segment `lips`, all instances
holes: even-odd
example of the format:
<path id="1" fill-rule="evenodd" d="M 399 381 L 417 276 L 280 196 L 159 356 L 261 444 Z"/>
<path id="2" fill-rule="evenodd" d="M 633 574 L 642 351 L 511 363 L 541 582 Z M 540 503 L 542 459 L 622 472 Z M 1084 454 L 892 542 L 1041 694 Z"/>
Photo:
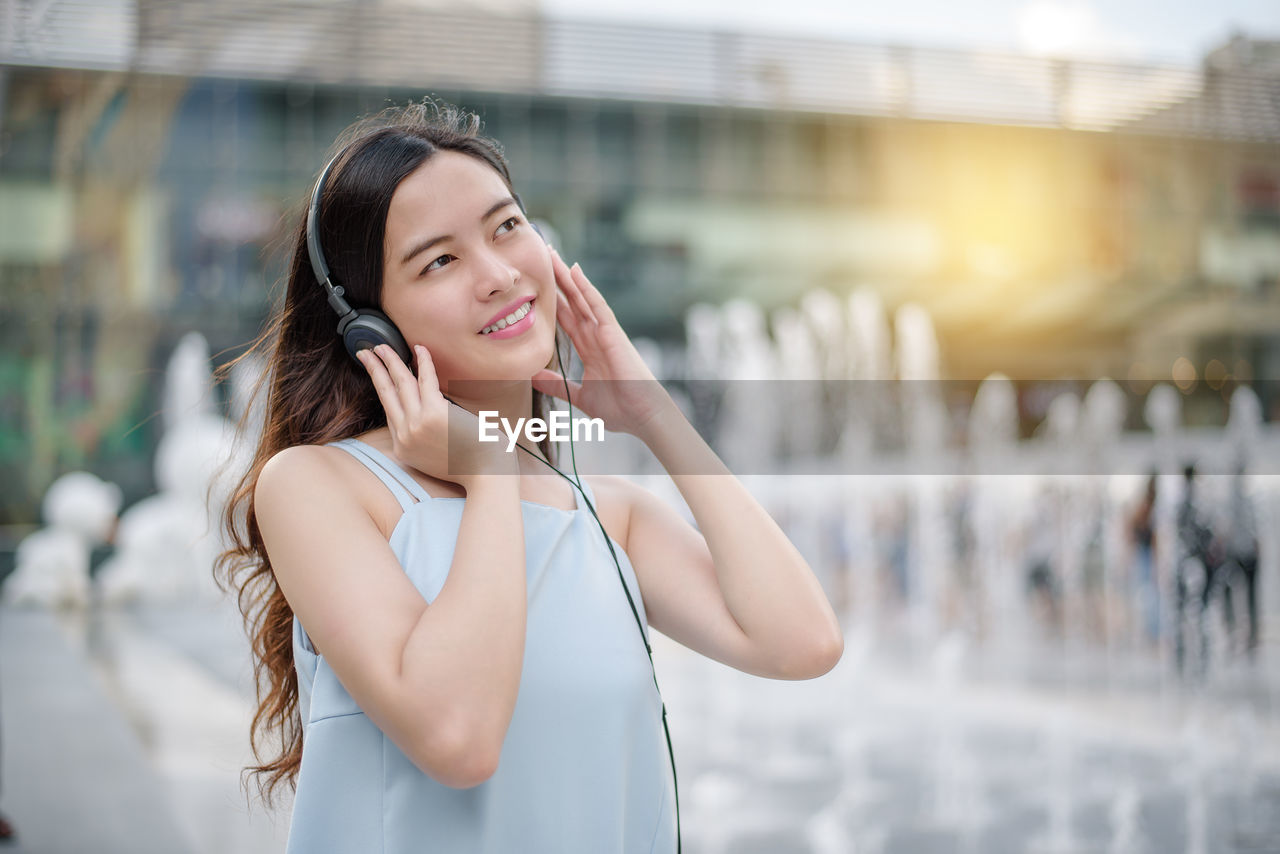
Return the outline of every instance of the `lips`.
<path id="1" fill-rule="evenodd" d="M 478 333 L 506 317 L 521 307 L 524 303 L 534 301 L 534 295 L 527 295 L 516 299 L 507 305 L 482 325 L 477 332 Z"/>

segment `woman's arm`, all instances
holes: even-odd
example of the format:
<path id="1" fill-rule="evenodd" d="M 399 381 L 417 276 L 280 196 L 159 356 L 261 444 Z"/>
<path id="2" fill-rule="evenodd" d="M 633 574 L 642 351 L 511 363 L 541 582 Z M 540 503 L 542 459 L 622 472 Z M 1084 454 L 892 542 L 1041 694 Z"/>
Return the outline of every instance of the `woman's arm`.
<path id="1" fill-rule="evenodd" d="M 581 383 L 568 382 L 573 402 L 589 415 L 602 418 L 609 429 L 642 438 L 673 478 L 702 530 L 701 534 L 645 490 L 616 480 L 628 506 L 627 551 L 640 582 L 649 620 L 655 628 L 693 649 L 748 672 L 778 678 L 813 678 L 833 668 L 843 651 L 843 640 L 838 620 L 807 563 L 769 515 L 713 453 L 644 364 L 604 300 L 577 266 L 570 268 L 554 254 L 559 295 L 556 317 L 571 337 L 585 367 Z M 554 371 L 544 370 L 534 377 L 535 389 L 563 398 L 566 380 Z"/>
<path id="2" fill-rule="evenodd" d="M 627 551 L 643 587 L 647 612 L 652 626 L 675 640 L 738 669 L 768 678 L 807 679 L 822 675 L 835 666 L 843 652 L 842 630 L 821 586 L 801 554 L 751 493 L 734 477 L 672 402 L 638 434 L 672 477 L 698 524 L 697 531 L 662 501 L 637 485 L 631 488 Z"/>
<path id="3" fill-rule="evenodd" d="M 514 708 L 523 659 L 526 618 L 524 538 L 517 479 L 503 476 L 476 476 L 470 483 L 449 575 L 438 597 L 428 606 L 404 572 L 352 482 L 359 465 L 338 449 L 309 446 L 286 449 L 271 459 L 260 474 L 255 493 L 255 514 L 279 585 L 311 639 L 360 708 L 425 773 L 444 784 L 460 788 L 475 786 L 493 774 Z M 510 532 L 510 536 L 493 537 L 494 530 Z"/>

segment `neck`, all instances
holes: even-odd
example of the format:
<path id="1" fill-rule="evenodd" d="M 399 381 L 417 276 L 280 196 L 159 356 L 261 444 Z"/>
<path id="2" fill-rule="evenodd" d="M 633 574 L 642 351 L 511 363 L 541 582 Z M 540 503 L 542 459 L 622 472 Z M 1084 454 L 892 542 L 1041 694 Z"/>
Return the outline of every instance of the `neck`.
<path id="1" fill-rule="evenodd" d="M 500 383 L 491 381 L 471 383 L 450 383 L 445 397 L 477 416 L 482 412 L 497 412 L 497 418 L 514 426 L 522 419 L 528 419 L 534 415 L 532 410 L 533 390 L 531 383 L 527 380 L 509 383 Z M 532 458 L 524 451 L 516 449 L 522 474 L 553 474 L 545 465 Z M 542 450 L 535 444 L 522 437 L 517 441 L 540 459 L 546 460 Z"/>

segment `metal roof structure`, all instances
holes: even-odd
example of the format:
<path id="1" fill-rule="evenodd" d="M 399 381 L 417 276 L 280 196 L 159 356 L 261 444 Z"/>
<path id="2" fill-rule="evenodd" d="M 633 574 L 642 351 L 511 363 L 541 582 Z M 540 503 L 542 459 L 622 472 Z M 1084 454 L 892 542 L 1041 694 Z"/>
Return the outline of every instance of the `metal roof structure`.
<path id="1" fill-rule="evenodd" d="M 863 44 L 825 39 L 591 22 L 546 17 L 527 7 L 512 15 L 444 11 L 401 0 L 352 3 L 312 0 L 261 3 L 248 0 L 6 0 L 0 7 L 0 64 L 348 85 L 371 85 L 692 104 L 731 107 L 1188 136 L 1280 143 L 1280 65 L 1274 43 L 1239 40 L 1209 56 L 1201 67 L 1050 59 L 1009 53 Z"/>

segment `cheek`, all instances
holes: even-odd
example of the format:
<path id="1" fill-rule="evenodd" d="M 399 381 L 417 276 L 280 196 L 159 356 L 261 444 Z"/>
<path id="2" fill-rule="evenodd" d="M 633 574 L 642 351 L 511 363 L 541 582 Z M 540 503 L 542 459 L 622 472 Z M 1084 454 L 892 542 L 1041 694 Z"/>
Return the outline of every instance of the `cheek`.
<path id="1" fill-rule="evenodd" d="M 429 345 L 433 342 L 438 342 L 450 327 L 459 328 L 456 319 L 451 320 L 449 312 L 450 306 L 440 304 L 425 294 L 419 293 L 411 299 L 401 294 L 383 299 L 384 310 L 405 336 L 411 345 L 417 343 Z"/>
<path id="2" fill-rule="evenodd" d="M 521 245 L 517 262 L 518 266 L 527 274 L 535 276 L 540 282 L 554 281 L 553 270 L 549 246 L 535 233 L 531 232 L 529 236 Z"/>

